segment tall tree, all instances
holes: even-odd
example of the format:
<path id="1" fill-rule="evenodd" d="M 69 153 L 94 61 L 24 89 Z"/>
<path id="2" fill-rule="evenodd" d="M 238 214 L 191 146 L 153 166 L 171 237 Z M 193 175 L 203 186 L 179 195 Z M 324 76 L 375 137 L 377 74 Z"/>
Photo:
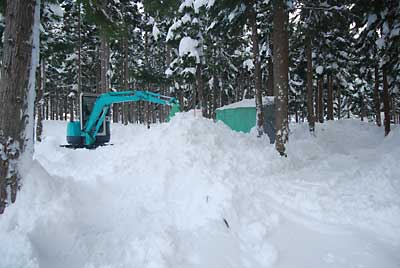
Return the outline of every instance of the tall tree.
<path id="1" fill-rule="evenodd" d="M 289 46 L 288 41 L 288 8 L 285 0 L 273 0 L 273 7 L 274 11 L 273 20 L 273 42 L 274 46 L 273 57 L 274 90 L 275 102 L 275 113 L 276 135 L 275 147 L 282 156 L 286 155 L 285 150 L 285 145 L 288 140 L 289 129 L 288 122 L 288 71 L 289 73 L 288 50 Z"/>
<path id="2" fill-rule="evenodd" d="M 256 123 L 258 134 L 260 137 L 263 133 L 264 118 L 262 106 L 262 96 L 261 79 L 262 81 L 261 72 L 261 66 L 259 48 L 259 42 L 257 22 L 256 18 L 257 18 L 256 8 L 255 10 L 256 2 L 253 0 L 247 0 L 246 3 L 247 7 L 248 21 L 252 33 L 251 36 L 252 42 L 253 60 L 254 68 L 255 92 L 256 118 Z"/>
<path id="3" fill-rule="evenodd" d="M 4 34 L 4 42 L 3 65 L 1 70 L 0 93 L 0 101 L 2 105 L 0 111 L 0 213 L 3 213 L 8 201 L 15 202 L 17 191 L 19 187 L 20 176 L 17 169 L 23 154 L 25 154 L 28 160 L 33 152 L 33 117 L 35 89 L 35 73 L 38 62 L 39 42 L 39 34 L 40 0 L 7 0 L 6 7 L 6 26 Z"/>

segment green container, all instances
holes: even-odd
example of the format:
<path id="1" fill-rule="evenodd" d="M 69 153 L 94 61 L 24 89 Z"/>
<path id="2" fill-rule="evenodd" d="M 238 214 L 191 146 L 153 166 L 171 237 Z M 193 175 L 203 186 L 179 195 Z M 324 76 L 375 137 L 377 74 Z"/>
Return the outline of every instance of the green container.
<path id="1" fill-rule="evenodd" d="M 217 121 L 222 121 L 227 125 L 233 130 L 240 132 L 249 133 L 252 128 L 256 125 L 256 109 L 253 107 L 242 107 L 240 108 L 229 109 L 217 110 L 216 113 L 216 117 Z"/>
<path id="2" fill-rule="evenodd" d="M 236 103 L 234 103 L 220 108 L 216 110 L 216 120 L 224 122 L 228 126 L 233 130 L 240 132 L 249 133 L 252 128 L 256 126 L 256 116 L 255 99 L 246 99 Z M 269 137 L 272 144 L 275 140 L 275 119 L 274 102 L 273 97 L 265 97 L 263 100 L 264 126 L 264 131 Z"/>

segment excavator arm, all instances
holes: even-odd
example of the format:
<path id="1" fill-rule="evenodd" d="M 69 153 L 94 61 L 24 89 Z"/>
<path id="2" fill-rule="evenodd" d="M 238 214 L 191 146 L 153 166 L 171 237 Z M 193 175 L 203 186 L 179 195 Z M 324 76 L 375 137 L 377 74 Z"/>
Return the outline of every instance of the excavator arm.
<path id="1" fill-rule="evenodd" d="M 103 123 L 112 104 L 129 102 L 144 101 L 165 105 L 172 106 L 168 120 L 177 112 L 179 112 L 179 104 L 176 98 L 164 96 L 160 94 L 147 91 L 141 91 L 137 90 L 133 91 L 111 92 L 102 94 L 98 96 L 93 106 L 93 108 L 88 119 L 85 124 L 81 130 L 80 136 L 83 136 L 84 140 L 84 146 L 90 146 L 96 143 L 96 136 Z"/>

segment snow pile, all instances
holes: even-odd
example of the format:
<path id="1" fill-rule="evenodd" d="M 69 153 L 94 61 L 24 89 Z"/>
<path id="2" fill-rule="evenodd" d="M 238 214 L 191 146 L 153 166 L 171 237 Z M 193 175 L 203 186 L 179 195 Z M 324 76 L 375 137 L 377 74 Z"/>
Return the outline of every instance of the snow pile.
<path id="1" fill-rule="evenodd" d="M 400 171 L 396 162 L 400 155 L 400 129 L 395 129 L 389 138 L 383 139 L 381 130 L 368 124 L 354 121 L 329 122 L 318 129 L 317 137 L 309 136 L 306 124 L 293 127 L 287 159 L 280 159 L 267 138 L 259 139 L 248 134 L 234 132 L 220 122 L 216 123 L 187 114 L 177 114 L 169 124 L 153 125 L 150 131 L 142 126 L 112 125 L 112 141 L 115 145 L 91 150 L 73 150 L 57 147 L 64 142 L 65 124 L 58 122 L 44 122 L 45 137 L 43 142 L 36 147 L 35 162 L 25 170 L 25 184 L 15 205 L 8 209 L 0 221 L 1 257 L 0 267 L 279 267 L 399 267 L 400 261 L 397 253 L 400 248 Z"/>

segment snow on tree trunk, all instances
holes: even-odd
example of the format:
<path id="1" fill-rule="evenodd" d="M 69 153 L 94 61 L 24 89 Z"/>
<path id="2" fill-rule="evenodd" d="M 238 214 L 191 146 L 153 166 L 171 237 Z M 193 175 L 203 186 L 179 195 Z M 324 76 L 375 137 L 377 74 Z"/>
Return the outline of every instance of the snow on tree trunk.
<path id="1" fill-rule="evenodd" d="M 256 113 L 257 117 L 256 124 L 257 128 L 258 136 L 262 136 L 264 132 L 263 130 L 264 118 L 262 106 L 262 102 L 261 73 L 261 65 L 259 53 L 259 39 L 257 29 L 257 25 L 256 18 L 257 16 L 255 8 L 254 9 L 255 4 L 254 0 L 246 1 L 248 10 L 248 18 L 249 26 L 251 29 L 252 34 L 251 36 L 252 42 L 252 46 L 254 69 L 255 91 Z"/>
<path id="2" fill-rule="evenodd" d="M 276 141 L 275 142 L 275 146 L 277 150 L 282 156 L 286 155 L 285 150 L 285 145 L 288 140 L 288 134 L 289 130 L 288 121 L 288 70 L 289 72 L 288 64 L 289 60 L 288 59 L 288 13 L 286 9 L 286 1 L 280 0 L 274 0 L 273 4 L 274 8 L 273 25 L 273 42 L 274 46 L 273 59 L 274 86 L 275 106 Z"/>
<path id="3" fill-rule="evenodd" d="M 35 74 L 39 56 L 39 30 L 40 8 L 40 0 L 8 0 L 6 6 L 6 26 L 4 34 L 4 49 L 0 91 L 0 97 L 2 105 L 0 109 L 0 214 L 3 213 L 6 206 L 9 202 L 15 202 L 17 192 L 19 185 L 20 177 L 16 166 L 24 159 L 30 160 L 33 154 L 34 112 L 35 88 Z"/>
<path id="4" fill-rule="evenodd" d="M 306 46 L 305 51 L 307 63 L 306 83 L 307 93 L 307 118 L 310 132 L 314 132 L 315 128 L 315 120 L 313 104 L 313 90 L 312 79 L 313 75 L 312 58 L 312 47 L 311 38 L 307 36 L 306 41 Z"/>

